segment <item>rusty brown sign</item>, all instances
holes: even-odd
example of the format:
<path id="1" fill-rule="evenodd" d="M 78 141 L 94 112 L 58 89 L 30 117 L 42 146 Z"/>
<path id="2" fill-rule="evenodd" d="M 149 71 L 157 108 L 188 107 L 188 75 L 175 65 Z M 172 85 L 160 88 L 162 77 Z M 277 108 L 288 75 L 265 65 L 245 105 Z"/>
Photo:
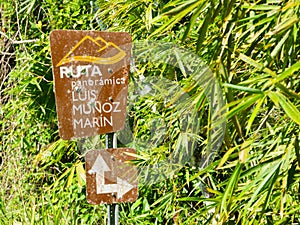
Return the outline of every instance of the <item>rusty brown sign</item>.
<path id="1" fill-rule="evenodd" d="M 125 32 L 76 31 L 74 30 L 53 30 L 50 35 L 50 42 L 56 101 L 56 106 L 58 117 L 59 127 L 59 131 L 61 138 L 66 140 L 83 137 L 92 136 L 99 134 L 114 132 L 123 129 L 126 115 L 126 110 L 128 79 L 128 75 L 130 68 L 131 36 Z"/>
<path id="2" fill-rule="evenodd" d="M 136 200 L 138 196 L 137 177 L 137 168 L 129 162 L 136 158 L 132 155 L 136 153 L 134 149 L 128 148 L 111 148 L 109 149 L 88 151 L 85 157 L 86 165 L 86 183 L 87 201 L 91 204 L 108 204 L 124 202 L 132 202 Z"/>

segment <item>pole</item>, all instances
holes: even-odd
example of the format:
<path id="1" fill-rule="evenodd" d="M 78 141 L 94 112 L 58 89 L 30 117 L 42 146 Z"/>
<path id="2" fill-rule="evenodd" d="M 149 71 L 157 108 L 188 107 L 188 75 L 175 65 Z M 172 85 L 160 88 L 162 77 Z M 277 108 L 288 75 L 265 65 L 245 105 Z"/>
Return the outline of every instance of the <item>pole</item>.
<path id="1" fill-rule="evenodd" d="M 118 217 L 119 211 L 118 204 L 109 204 L 107 208 L 108 220 L 108 225 L 118 225 Z M 117 137 L 115 133 L 110 133 L 106 134 L 106 148 L 117 148 Z"/>

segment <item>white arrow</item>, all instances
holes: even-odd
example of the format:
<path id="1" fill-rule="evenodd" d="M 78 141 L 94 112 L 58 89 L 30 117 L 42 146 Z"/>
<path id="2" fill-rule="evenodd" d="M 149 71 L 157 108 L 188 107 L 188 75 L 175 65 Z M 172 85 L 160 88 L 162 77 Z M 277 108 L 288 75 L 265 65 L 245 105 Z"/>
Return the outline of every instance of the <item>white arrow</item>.
<path id="1" fill-rule="evenodd" d="M 110 193 L 117 193 L 117 198 L 121 198 L 124 194 L 131 190 L 134 186 L 129 183 L 125 180 L 121 179 L 122 178 L 117 177 L 117 184 L 110 184 L 98 185 L 98 179 L 97 182 L 97 194 Z"/>
<path id="2" fill-rule="evenodd" d="M 106 171 L 110 171 L 110 169 L 108 165 L 107 165 L 105 161 L 102 157 L 101 154 L 99 154 L 94 163 L 92 167 L 88 172 L 90 174 L 96 174 L 94 173 L 100 174 L 98 173 L 103 173 L 103 179 L 104 177 L 104 172 Z M 104 185 L 104 180 L 103 183 Z"/>
<path id="3" fill-rule="evenodd" d="M 106 171 L 111 171 L 111 170 L 102 157 L 101 154 L 99 154 L 92 167 L 88 172 L 90 174 L 95 174 L 96 172 L 96 190 L 97 194 L 116 193 L 117 193 L 117 198 L 121 198 L 124 194 L 131 190 L 134 186 L 127 182 L 127 181 L 117 177 L 117 184 L 105 184 L 105 180 L 104 173 Z"/>

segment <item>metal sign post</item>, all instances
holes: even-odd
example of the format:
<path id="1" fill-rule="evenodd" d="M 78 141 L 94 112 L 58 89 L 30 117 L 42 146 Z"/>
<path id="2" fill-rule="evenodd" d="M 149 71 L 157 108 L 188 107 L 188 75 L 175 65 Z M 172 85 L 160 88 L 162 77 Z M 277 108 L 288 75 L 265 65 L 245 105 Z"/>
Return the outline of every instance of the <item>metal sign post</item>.
<path id="1" fill-rule="evenodd" d="M 114 204 L 109 204 L 107 207 L 108 220 L 107 223 L 109 225 L 116 225 L 118 224 L 119 214 L 118 204 L 112 203 Z M 115 133 L 108 133 L 110 134 L 106 134 L 106 148 L 117 148 L 117 138 Z"/>
<path id="2" fill-rule="evenodd" d="M 106 224 L 111 225 L 118 225 L 118 219 L 119 213 L 118 204 L 111 204 L 110 206 L 109 204 L 107 209 L 108 215 L 108 223 Z"/>

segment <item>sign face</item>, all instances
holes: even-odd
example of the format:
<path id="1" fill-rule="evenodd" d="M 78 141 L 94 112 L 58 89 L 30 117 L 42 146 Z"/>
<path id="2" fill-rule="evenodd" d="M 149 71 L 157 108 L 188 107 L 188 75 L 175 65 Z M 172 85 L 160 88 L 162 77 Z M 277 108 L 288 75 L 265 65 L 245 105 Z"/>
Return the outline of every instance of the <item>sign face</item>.
<path id="1" fill-rule="evenodd" d="M 132 202 L 136 200 L 138 196 L 137 179 L 137 168 L 128 162 L 136 158 L 126 153 L 136 153 L 134 149 L 128 148 L 111 148 L 109 149 L 88 151 L 85 157 L 86 165 L 86 183 L 87 201 L 91 204 L 108 204 L 124 202 Z"/>
<path id="2" fill-rule="evenodd" d="M 83 137 L 92 136 L 99 134 L 114 132 L 123 129 L 125 123 L 128 80 L 130 65 L 131 37 L 128 33 L 122 32 L 79 31 L 73 30 L 53 30 L 50 35 L 50 41 L 54 80 L 57 112 L 59 125 L 59 131 L 61 138 L 66 140 Z"/>

